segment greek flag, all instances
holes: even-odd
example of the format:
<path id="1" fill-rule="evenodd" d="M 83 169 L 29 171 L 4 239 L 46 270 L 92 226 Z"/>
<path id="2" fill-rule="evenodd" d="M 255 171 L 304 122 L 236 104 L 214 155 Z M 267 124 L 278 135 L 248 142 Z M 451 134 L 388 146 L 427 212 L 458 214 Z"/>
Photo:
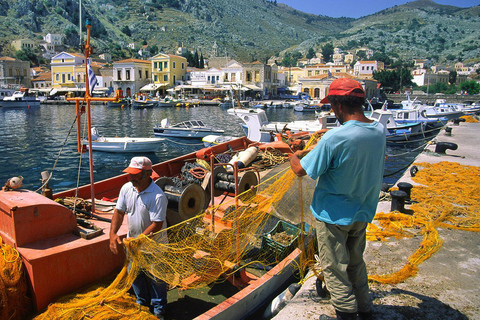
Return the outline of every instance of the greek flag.
<path id="1" fill-rule="evenodd" d="M 94 88 L 98 82 L 95 75 L 93 70 L 90 64 L 90 60 L 87 59 L 88 80 L 89 84 L 89 90 L 90 96 L 93 96 L 93 92 Z"/>

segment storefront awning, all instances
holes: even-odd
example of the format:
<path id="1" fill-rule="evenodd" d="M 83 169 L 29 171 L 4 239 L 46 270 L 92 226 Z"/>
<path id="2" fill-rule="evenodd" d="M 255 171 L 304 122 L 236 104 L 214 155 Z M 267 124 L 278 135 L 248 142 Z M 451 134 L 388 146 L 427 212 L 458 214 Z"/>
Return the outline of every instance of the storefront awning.
<path id="1" fill-rule="evenodd" d="M 151 83 L 146 85 L 141 88 L 140 87 L 140 91 L 156 91 L 158 88 L 163 87 L 168 85 L 166 84 L 159 84 Z"/>
<path id="2" fill-rule="evenodd" d="M 243 86 L 251 90 L 256 91 L 263 91 L 260 87 L 253 85 L 247 85 L 249 84 Z"/>

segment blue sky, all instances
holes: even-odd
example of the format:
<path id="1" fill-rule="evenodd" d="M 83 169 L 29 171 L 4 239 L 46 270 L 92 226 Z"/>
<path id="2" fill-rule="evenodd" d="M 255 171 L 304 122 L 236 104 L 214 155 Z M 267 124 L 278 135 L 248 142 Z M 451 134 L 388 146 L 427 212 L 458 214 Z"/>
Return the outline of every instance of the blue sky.
<path id="1" fill-rule="evenodd" d="M 398 5 L 404 4 L 412 1 L 406 0 L 277 0 L 277 2 L 286 4 L 300 11 L 308 13 L 324 15 L 331 17 L 348 17 L 357 18 L 378 12 L 384 9 Z M 434 0 L 437 4 L 450 5 L 460 7 L 470 7 L 480 5 L 480 0 Z"/>

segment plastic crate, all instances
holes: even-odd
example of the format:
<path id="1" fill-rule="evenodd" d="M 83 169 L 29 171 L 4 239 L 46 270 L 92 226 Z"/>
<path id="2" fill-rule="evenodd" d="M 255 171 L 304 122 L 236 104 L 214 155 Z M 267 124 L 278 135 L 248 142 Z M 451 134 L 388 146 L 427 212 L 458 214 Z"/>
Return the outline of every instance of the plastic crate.
<path id="1" fill-rule="evenodd" d="M 262 236 L 262 242 L 261 249 L 264 254 L 271 260 L 280 261 L 290 254 L 297 246 L 298 236 L 302 230 L 297 227 L 287 222 L 283 221 L 278 221 L 275 227 L 271 231 L 267 233 Z M 272 237 L 274 234 L 284 232 L 293 237 L 292 241 L 286 245 L 274 241 Z"/>

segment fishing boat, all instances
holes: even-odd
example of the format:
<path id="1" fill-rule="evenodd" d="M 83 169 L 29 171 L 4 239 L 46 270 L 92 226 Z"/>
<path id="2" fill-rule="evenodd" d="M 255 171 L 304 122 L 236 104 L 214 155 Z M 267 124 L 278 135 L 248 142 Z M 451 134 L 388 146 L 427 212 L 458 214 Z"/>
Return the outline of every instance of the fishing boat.
<path id="1" fill-rule="evenodd" d="M 164 274 L 169 277 L 169 284 L 183 291 L 213 285 L 219 277 L 229 280 L 230 292 L 222 292 L 223 301 L 213 303 L 208 294 L 201 308 L 191 308 L 191 300 L 185 299 L 183 307 L 176 302 L 178 312 L 185 314 L 186 310 L 196 313 L 187 315 L 187 319 L 243 319 L 268 299 L 273 297 L 299 268 L 301 256 L 306 253 L 306 244 L 313 243 L 313 238 L 307 234 L 313 230 L 304 224 L 292 225 L 275 215 L 274 203 L 278 203 L 278 194 L 288 191 L 275 179 L 267 179 L 267 184 L 260 185 L 260 170 L 270 170 L 264 177 L 273 177 L 283 172 L 288 172 L 291 186 L 295 175 L 289 170 L 288 161 L 282 169 L 280 163 L 258 166 L 256 170 L 250 166 L 260 151 L 267 153 L 274 149 L 283 154 L 292 154 L 292 146 L 286 143 L 258 144 L 244 137 L 153 165 L 152 170 L 161 178 L 154 180 L 163 190 L 169 200 L 167 215 L 169 247 L 160 248 L 163 253 L 153 258 L 171 259 L 155 267 L 173 267 Z M 42 174 L 42 194 L 21 188 L 21 179 L 9 179 L 17 183 L 6 185 L 0 192 L 0 235 L 4 243 L 16 249 L 25 269 L 34 313 L 49 307 L 40 317 L 44 319 L 90 317 L 93 312 L 104 315 L 113 312 L 115 318 L 126 314 L 112 306 L 118 298 L 120 303 L 131 303 L 132 314 L 142 312 L 132 299 L 124 299 L 119 294 L 128 295 L 125 278 L 128 271 L 124 251 L 117 255 L 110 252 L 108 232 L 115 202 L 123 185 L 129 181 L 128 173 L 95 182 L 93 175 L 92 132 L 88 129 L 90 184 L 54 194 L 47 184 L 52 174 Z M 53 302 L 57 299 L 94 283 L 115 271 L 123 265 L 123 269 L 110 287 L 93 289 L 89 295 L 80 295 L 70 303 L 65 299 L 61 300 L 59 309 Z M 67 98 L 76 103 L 78 152 L 82 152 L 80 122 L 84 110 L 79 107 L 81 101 L 86 101 L 87 126 L 90 126 L 90 101 L 114 101 L 118 98 L 96 98 L 89 95 L 89 82 L 87 78 L 85 97 Z M 253 261 L 264 261 L 257 275 L 247 270 Z M 90 25 L 87 21 L 87 34 L 85 48 L 85 59 L 90 55 Z M 128 227 L 126 219 L 116 234 L 123 238 L 127 237 Z M 132 241 L 148 240 L 139 247 L 128 247 L 142 253 L 150 239 L 141 237 Z M 282 244 L 274 238 L 284 233 L 288 239 Z M 229 163 L 218 162 L 222 155 L 232 157 Z M 16 303 L 14 307 L 29 309 L 29 305 Z M 150 267 L 151 256 L 147 254 L 143 257 Z M 188 173 L 198 182 L 185 178 Z M 8 290 L 23 295 L 26 290 L 22 291 Z M 12 314 L 26 314 L 18 309 Z M 16 276 L 23 277 L 18 268 Z M 225 173 L 225 165 L 232 170 Z M 141 259 L 142 254 L 130 258 Z"/>
<path id="2" fill-rule="evenodd" d="M 105 137 L 99 134 L 97 128 L 94 127 L 91 129 L 92 133 L 92 150 L 97 151 L 120 153 L 148 153 L 155 152 L 162 146 L 164 142 L 164 138 L 144 138 L 122 137 Z M 88 141 L 83 141 L 83 145 L 88 149 Z"/>
<path id="3" fill-rule="evenodd" d="M 15 91 L 11 96 L 7 96 L 2 99 L 0 103 L 3 108 L 25 108 L 36 107 L 40 106 L 40 100 L 35 97 L 35 96 L 30 94 L 28 89 L 22 87 L 19 91 Z"/>
<path id="4" fill-rule="evenodd" d="M 169 120 L 166 118 L 154 127 L 154 135 L 156 136 L 176 138 L 187 139 L 201 139 L 208 135 L 213 134 L 223 134 L 224 130 L 213 129 L 213 128 L 206 125 L 200 120 L 193 120 L 185 121 L 172 125 L 170 124 Z"/>
<path id="5" fill-rule="evenodd" d="M 126 107 L 130 107 L 131 105 L 131 100 L 126 98 L 122 98 L 116 101 L 107 101 L 106 103 L 107 107 L 122 107 L 120 108 Z"/>
<path id="6" fill-rule="evenodd" d="M 15 247 L 23 260 L 26 269 L 35 310 L 41 310 L 61 296 L 70 293 L 96 281 L 109 274 L 121 266 L 125 257 L 112 254 L 109 249 L 109 241 L 108 232 L 113 208 L 121 186 L 128 181 L 128 174 L 124 174 L 94 183 L 95 196 L 92 202 L 92 186 L 88 185 L 54 194 L 52 200 L 32 191 L 20 189 L 12 191 L 0 190 L 0 235 L 6 243 Z M 198 319 L 241 319 L 275 296 L 297 269 L 302 250 L 295 247 L 283 258 L 258 276 L 248 273 L 243 274 L 242 279 L 233 280 L 243 289 L 237 289 L 222 302 L 205 312 L 197 312 Z M 153 170 L 161 177 L 180 177 L 186 163 L 194 163 L 196 159 L 205 159 L 206 155 L 217 157 L 221 154 L 248 149 L 253 144 L 247 138 L 243 137 L 154 165 Z M 182 189 L 180 197 L 171 195 L 167 217 L 168 225 L 175 225 L 202 212 L 208 204 L 207 190 L 199 192 L 202 188 L 198 185 L 196 188 Z M 233 194 L 231 189 L 221 189 L 211 188 L 213 203 L 219 205 L 226 195 L 238 194 L 248 190 L 259 182 L 251 170 L 250 174 L 241 176 Z M 76 200 L 69 204 L 64 199 L 86 199 L 87 206 L 74 208 Z M 126 221 L 119 231 L 120 236 L 125 237 L 128 229 Z M 72 212 L 80 213 L 92 219 L 87 222 L 75 216 Z M 284 144 L 277 149 L 281 152 L 291 152 L 288 145 Z M 156 182 L 168 191 L 175 190 L 165 187 L 165 178 Z M 270 232 L 271 225 L 265 225 L 260 235 Z M 218 223 L 224 227 L 216 232 L 225 229 L 220 214 Z M 258 148 L 264 150 L 273 146 L 259 145 Z M 209 221 L 213 218 L 206 214 L 204 218 Z"/>
<path id="7" fill-rule="evenodd" d="M 137 109 L 148 108 L 152 108 L 156 106 L 157 106 L 157 101 L 150 99 L 147 95 L 143 94 L 138 94 L 138 96 L 134 99 L 132 101 L 132 107 Z"/>
<path id="8" fill-rule="evenodd" d="M 305 102 L 298 102 L 296 103 L 295 104 L 293 108 L 295 112 L 314 112 L 322 110 L 320 105 L 309 104 Z"/>
<path id="9" fill-rule="evenodd" d="M 383 124 L 387 131 L 386 136 L 387 143 L 391 142 L 394 143 L 403 142 L 422 141 L 426 139 L 425 128 L 422 122 L 397 123 L 394 119 L 393 114 L 390 110 L 386 110 L 382 109 L 375 109 L 368 118 L 375 120 Z"/>

